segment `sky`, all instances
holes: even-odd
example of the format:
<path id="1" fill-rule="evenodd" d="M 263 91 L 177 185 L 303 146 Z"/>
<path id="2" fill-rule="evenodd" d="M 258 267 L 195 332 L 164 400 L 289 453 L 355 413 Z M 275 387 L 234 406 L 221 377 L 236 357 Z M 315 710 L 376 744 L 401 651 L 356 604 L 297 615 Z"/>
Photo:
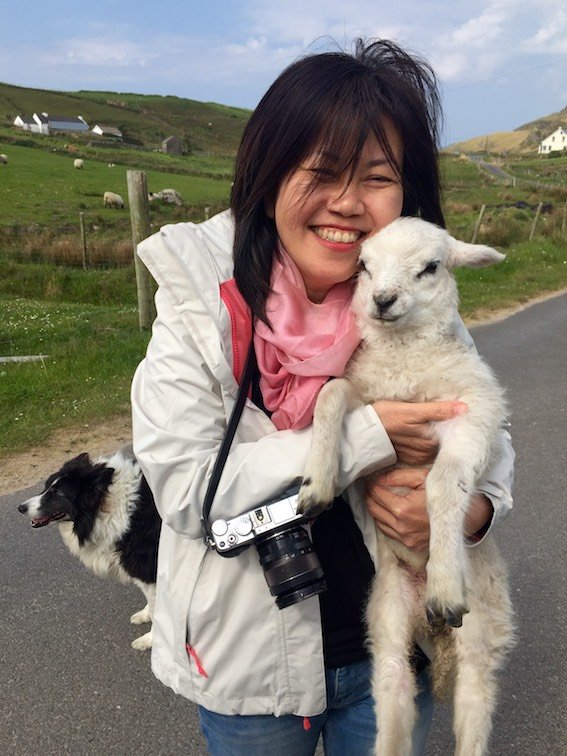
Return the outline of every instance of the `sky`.
<path id="1" fill-rule="evenodd" d="M 0 81 L 22 86 L 69 91 L 83 89 L 170 95 L 253 109 L 269 85 L 286 66 L 305 53 L 341 48 L 349 50 L 355 37 L 392 39 L 429 60 L 440 80 L 445 117 L 442 141 L 444 145 L 493 132 L 513 130 L 523 124 L 567 107 L 567 3 L 563 0 L 290 0 L 279 2 L 272 0 L 170 0 L 166 4 L 148 0 L 98 0 L 89 4 L 74 0 L 26 0 L 19 5 L 0 0 L 3 21 L 0 25 Z"/>

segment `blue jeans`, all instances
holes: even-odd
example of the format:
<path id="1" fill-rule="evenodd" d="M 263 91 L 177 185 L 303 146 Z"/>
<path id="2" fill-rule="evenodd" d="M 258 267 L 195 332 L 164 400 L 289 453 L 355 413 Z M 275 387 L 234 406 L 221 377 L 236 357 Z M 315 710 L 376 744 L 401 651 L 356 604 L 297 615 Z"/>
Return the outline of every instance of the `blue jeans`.
<path id="1" fill-rule="evenodd" d="M 371 677 L 370 662 L 364 661 L 340 668 L 327 671 L 327 709 L 321 714 L 307 719 L 292 715 L 277 717 L 270 715 L 221 715 L 199 707 L 201 728 L 207 742 L 208 750 L 212 756 L 313 756 L 321 734 L 326 756 L 362 756 L 373 753 L 376 731 L 374 704 L 371 692 Z M 416 701 L 418 708 L 418 720 L 413 734 L 414 754 L 422 754 L 431 722 L 433 703 L 428 675 L 424 670 L 418 677 L 419 694 Z"/>

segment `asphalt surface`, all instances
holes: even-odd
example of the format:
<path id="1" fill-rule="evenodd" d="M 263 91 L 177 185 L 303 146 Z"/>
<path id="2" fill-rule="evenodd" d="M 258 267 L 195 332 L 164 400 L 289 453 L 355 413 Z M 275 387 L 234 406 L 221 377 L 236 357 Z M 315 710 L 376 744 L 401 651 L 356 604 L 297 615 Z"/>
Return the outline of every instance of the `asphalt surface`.
<path id="1" fill-rule="evenodd" d="M 143 606 L 143 596 L 137 589 L 106 582 L 87 572 L 65 549 L 55 526 L 33 531 L 16 506 L 35 490 L 30 489 L 0 498 L 0 563 L 2 576 L 0 594 L 0 751 L 7 756 L 58 756 L 62 754 L 137 756 L 206 754 L 194 706 L 162 686 L 151 675 L 148 653 L 134 652 L 129 644 L 143 629 L 129 624 L 129 615 Z M 491 751 L 495 756 L 566 756 L 567 744 L 565 555 L 566 531 L 564 514 L 567 425 L 567 294 L 530 307 L 501 322 L 473 329 L 474 340 L 509 390 L 517 461 L 514 515 L 499 528 L 499 541 L 510 566 L 520 642 L 502 675 L 501 692 Z M 438 707 L 427 753 L 432 756 L 451 753 L 450 714 L 444 707 Z"/>

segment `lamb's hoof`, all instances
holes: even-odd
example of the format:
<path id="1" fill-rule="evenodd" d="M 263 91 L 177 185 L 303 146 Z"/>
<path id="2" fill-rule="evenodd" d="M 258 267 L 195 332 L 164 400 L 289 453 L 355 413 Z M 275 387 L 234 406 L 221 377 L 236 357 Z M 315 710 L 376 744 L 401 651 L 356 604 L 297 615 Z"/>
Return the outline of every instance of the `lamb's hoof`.
<path id="1" fill-rule="evenodd" d="M 434 602 L 429 602 L 426 609 L 428 622 L 433 632 L 438 632 L 444 629 L 446 626 L 454 628 L 462 627 L 463 622 L 463 615 L 469 612 L 467 606 L 456 606 L 452 608 L 447 608 L 443 609 L 440 605 Z"/>
<path id="2" fill-rule="evenodd" d="M 310 478 L 304 478 L 299 491 L 298 502 L 296 510 L 298 514 L 303 514 L 306 518 L 310 519 L 315 517 L 322 513 L 330 504 L 332 500 L 327 497 L 323 497 L 314 490 L 315 488 Z"/>

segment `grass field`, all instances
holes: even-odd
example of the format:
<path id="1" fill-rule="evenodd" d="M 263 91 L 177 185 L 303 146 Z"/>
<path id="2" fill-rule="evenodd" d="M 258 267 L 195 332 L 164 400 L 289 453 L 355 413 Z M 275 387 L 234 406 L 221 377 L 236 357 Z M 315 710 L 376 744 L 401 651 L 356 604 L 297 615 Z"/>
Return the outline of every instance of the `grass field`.
<path id="1" fill-rule="evenodd" d="M 0 169 L 0 227 L 49 225 L 58 228 L 78 225 L 79 212 L 83 211 L 91 226 L 114 227 L 121 221 L 127 229 L 130 221 L 127 210 L 127 167 L 116 162 L 113 168 L 106 162 L 84 159 L 84 168 L 80 171 L 72 166 L 76 153 L 65 155 L 36 149 L 4 144 L 0 140 L 0 151 L 8 155 L 9 163 Z M 172 173 L 154 168 L 146 171 L 149 192 L 157 192 L 165 188 L 176 189 L 187 205 L 207 206 L 221 202 L 228 203 L 230 180 L 226 178 L 210 178 L 188 173 Z M 126 203 L 124 211 L 104 207 L 102 198 L 105 191 L 112 191 L 121 195 Z M 115 162 L 121 155 L 117 154 L 111 156 Z"/>

